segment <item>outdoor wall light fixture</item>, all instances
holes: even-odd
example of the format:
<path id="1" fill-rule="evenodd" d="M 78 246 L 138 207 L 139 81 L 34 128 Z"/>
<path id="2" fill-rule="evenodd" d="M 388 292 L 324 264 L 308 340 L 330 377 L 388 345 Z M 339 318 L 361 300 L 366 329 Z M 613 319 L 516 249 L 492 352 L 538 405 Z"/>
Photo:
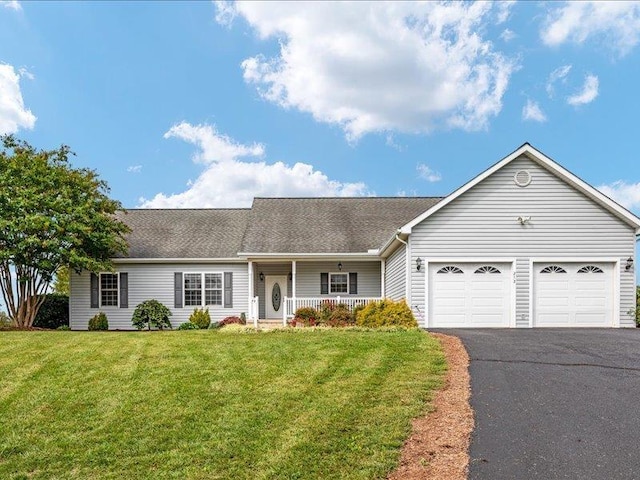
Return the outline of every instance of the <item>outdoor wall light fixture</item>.
<path id="1" fill-rule="evenodd" d="M 416 267 L 417 271 L 420 271 L 421 269 L 422 264 L 422 260 L 419 256 L 416 260 Z"/>
<path id="2" fill-rule="evenodd" d="M 293 276 L 292 277 L 292 272 L 290 272 L 289 275 L 289 280 L 292 280 Z"/>
<path id="3" fill-rule="evenodd" d="M 625 267 L 626 272 L 627 271 L 631 270 L 631 269 L 633 266 L 634 261 L 633 257 L 629 257 L 627 260 Z"/>
<path id="4" fill-rule="evenodd" d="M 260 271 L 259 276 L 260 281 L 264 281 L 265 276 L 264 275 L 262 271 L 261 273 Z"/>
<path id="5" fill-rule="evenodd" d="M 341 271 L 342 271 L 342 268 L 343 266 L 341 262 L 339 262 L 337 266 L 338 266 L 338 270 Z"/>
<path id="6" fill-rule="evenodd" d="M 519 216 L 516 220 L 522 225 L 526 225 L 526 224 L 530 223 L 532 217 Z"/>

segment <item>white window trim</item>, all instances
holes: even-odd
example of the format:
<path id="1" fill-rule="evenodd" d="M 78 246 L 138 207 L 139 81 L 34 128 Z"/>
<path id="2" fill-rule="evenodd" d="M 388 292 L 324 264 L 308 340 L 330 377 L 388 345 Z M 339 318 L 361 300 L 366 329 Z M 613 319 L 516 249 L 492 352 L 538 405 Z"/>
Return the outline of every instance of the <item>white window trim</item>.
<path id="1" fill-rule="evenodd" d="M 204 307 L 223 308 L 224 306 L 224 299 L 225 285 L 224 272 L 215 271 L 205 272 L 201 271 L 193 272 L 187 271 L 189 272 L 183 272 L 182 289 L 182 303 L 184 308 L 191 307 L 199 307 L 206 308 Z M 217 274 L 221 276 L 221 291 L 222 295 L 220 304 L 211 304 L 207 305 L 205 302 L 205 293 L 207 289 L 205 287 L 205 275 L 209 274 Z M 185 275 L 201 275 L 201 301 L 199 305 L 187 305 L 186 300 Z M 208 290 L 214 290 L 213 288 Z"/>
<path id="2" fill-rule="evenodd" d="M 351 272 L 346 272 L 341 271 L 337 272 L 329 272 L 329 276 L 328 281 L 329 285 L 328 286 L 329 295 L 349 295 L 350 290 L 349 273 Z M 331 281 L 331 277 L 334 275 L 346 275 L 347 283 L 346 282 L 347 288 L 346 292 L 332 292 L 331 289 L 332 284 Z"/>
<path id="3" fill-rule="evenodd" d="M 98 275 L 98 302 L 99 308 L 120 308 L 120 272 L 100 272 Z M 102 286 L 101 277 L 104 275 L 115 275 L 117 279 L 116 291 L 117 303 L 116 305 L 103 305 L 102 300 Z"/>

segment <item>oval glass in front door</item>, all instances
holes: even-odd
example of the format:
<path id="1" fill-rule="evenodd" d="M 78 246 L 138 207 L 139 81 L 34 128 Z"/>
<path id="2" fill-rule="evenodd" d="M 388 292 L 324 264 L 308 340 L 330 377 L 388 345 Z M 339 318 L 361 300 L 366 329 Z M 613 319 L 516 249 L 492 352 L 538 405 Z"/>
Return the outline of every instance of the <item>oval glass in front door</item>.
<path id="1" fill-rule="evenodd" d="M 281 304 L 281 289 L 279 285 L 280 284 L 276 282 L 273 286 L 272 291 L 272 304 L 274 311 L 278 312 Z"/>

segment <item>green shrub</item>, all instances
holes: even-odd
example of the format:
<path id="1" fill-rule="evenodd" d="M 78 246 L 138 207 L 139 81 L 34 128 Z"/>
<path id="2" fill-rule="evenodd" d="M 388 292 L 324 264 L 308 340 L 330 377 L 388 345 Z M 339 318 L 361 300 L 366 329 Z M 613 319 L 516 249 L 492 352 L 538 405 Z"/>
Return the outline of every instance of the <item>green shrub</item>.
<path id="1" fill-rule="evenodd" d="M 156 328 L 162 330 L 165 328 L 172 328 L 168 317 L 172 315 L 170 310 L 159 301 L 153 299 L 144 301 L 135 308 L 132 318 L 132 324 L 139 330 L 146 328 L 149 330 L 152 328 Z"/>
<path id="2" fill-rule="evenodd" d="M 34 327 L 51 329 L 55 329 L 64 325 L 69 325 L 69 296 L 64 294 L 51 293 L 45 295 L 45 299 L 37 313 L 33 325 Z"/>
<path id="3" fill-rule="evenodd" d="M 296 310 L 293 320 L 289 323 L 293 326 L 300 324 L 306 326 L 313 326 L 317 324 L 319 317 L 319 312 L 315 309 L 311 307 L 301 307 Z"/>
<path id="4" fill-rule="evenodd" d="M 369 327 L 394 326 L 413 327 L 417 327 L 417 322 L 410 309 L 404 300 L 396 302 L 389 299 L 382 300 L 370 303 L 357 313 L 356 322 L 358 326 Z"/>
<path id="5" fill-rule="evenodd" d="M 243 325 L 246 325 L 246 316 L 245 312 L 243 312 L 240 314 L 240 318 Z"/>
<path id="6" fill-rule="evenodd" d="M 208 308 L 206 309 L 200 309 L 196 308 L 190 316 L 189 318 L 189 322 L 195 325 L 200 329 L 207 329 L 211 323 L 211 320 Z"/>
<path id="7" fill-rule="evenodd" d="M 12 321 L 6 313 L 2 311 L 0 311 L 0 330 L 3 330 L 10 329 L 13 325 Z"/>
<path id="8" fill-rule="evenodd" d="M 336 307 L 336 304 L 334 300 L 323 300 L 318 309 L 318 316 L 317 320 L 319 324 L 327 324 L 329 321 Z"/>
<path id="9" fill-rule="evenodd" d="M 69 325 L 62 325 L 58 327 L 57 326 L 56 330 L 63 331 L 70 331 L 71 329 Z"/>
<path id="10" fill-rule="evenodd" d="M 344 304 L 338 304 L 334 307 L 333 307 L 329 317 L 324 323 L 326 325 L 332 327 L 343 327 L 355 324 L 355 318 L 351 310 Z"/>
<path id="11" fill-rule="evenodd" d="M 196 324 L 191 322 L 184 322 L 186 323 L 182 323 L 178 328 L 178 330 L 197 330 L 201 328 Z"/>
<path id="12" fill-rule="evenodd" d="M 100 312 L 93 317 L 89 321 L 88 329 L 91 331 L 105 331 L 109 329 L 108 320 L 106 314 L 102 312 Z"/>

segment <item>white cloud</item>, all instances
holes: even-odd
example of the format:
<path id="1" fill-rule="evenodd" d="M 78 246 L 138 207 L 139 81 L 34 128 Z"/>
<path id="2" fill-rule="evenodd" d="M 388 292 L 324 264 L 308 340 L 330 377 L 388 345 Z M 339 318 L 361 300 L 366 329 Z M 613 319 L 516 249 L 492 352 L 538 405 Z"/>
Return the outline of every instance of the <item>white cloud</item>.
<path id="1" fill-rule="evenodd" d="M 549 11 L 540 33 L 543 42 L 550 46 L 557 46 L 567 42 L 582 44 L 590 38 L 593 38 L 616 52 L 621 56 L 626 54 L 640 42 L 640 2 L 626 1 L 570 1 L 554 7 Z"/>
<path id="2" fill-rule="evenodd" d="M 441 177 L 440 173 L 433 171 L 430 167 L 423 163 L 419 163 L 416 168 L 417 171 L 420 177 L 430 182 L 436 182 L 440 181 L 442 177 Z"/>
<path id="3" fill-rule="evenodd" d="M 230 27 L 232 24 L 236 16 L 236 9 L 231 1 L 219 0 L 215 0 L 216 11 L 215 20 L 220 24 L 224 26 Z"/>
<path id="4" fill-rule="evenodd" d="M 602 185 L 598 187 L 600 191 L 628 209 L 640 209 L 640 182 L 636 183 L 627 183 L 624 181 L 620 180 L 607 185 Z"/>
<path id="5" fill-rule="evenodd" d="M 239 158 L 262 156 L 265 148 L 260 144 L 242 145 L 225 135 L 219 134 L 213 126 L 205 125 L 191 125 L 184 122 L 173 127 L 165 134 L 165 138 L 174 137 L 184 140 L 197 146 L 199 150 L 194 157 L 194 161 L 206 164 L 205 169 L 195 181 L 189 182 L 187 189 L 180 193 L 168 195 L 160 192 L 151 199 L 140 199 L 140 206 L 146 208 L 226 207 L 248 207 L 256 196 L 271 197 L 275 196 L 288 197 L 302 196 L 309 197 L 334 196 L 363 196 L 372 194 L 362 182 L 348 183 L 332 180 L 325 174 L 308 164 L 298 163 L 290 166 L 282 162 L 270 163 L 263 161 L 243 161 Z"/>
<path id="6" fill-rule="evenodd" d="M 502 24 L 508 20 L 511 14 L 511 9 L 515 6 L 516 2 L 515 0 L 504 0 L 497 2 L 496 24 Z"/>
<path id="7" fill-rule="evenodd" d="M 18 0 L 0 0 L 0 5 L 4 6 L 6 8 L 11 9 L 17 11 L 21 11 L 22 7 Z"/>
<path id="8" fill-rule="evenodd" d="M 26 67 L 21 67 L 18 69 L 18 73 L 21 78 L 26 78 L 29 80 L 34 80 L 35 78 L 34 74 L 29 71 Z"/>
<path id="9" fill-rule="evenodd" d="M 547 117 L 541 109 L 538 103 L 527 98 L 527 101 L 522 111 L 522 119 L 526 121 L 529 120 L 539 122 L 541 123 L 546 121 Z"/>
<path id="10" fill-rule="evenodd" d="M 254 143 L 250 145 L 244 145 L 236 142 L 228 136 L 219 133 L 216 129 L 215 125 L 192 125 L 186 122 L 182 122 L 173 126 L 164 135 L 164 139 L 173 138 L 179 138 L 193 144 L 197 145 L 200 149 L 194 156 L 194 162 L 208 164 L 214 162 L 222 162 L 232 160 L 241 157 L 260 157 L 264 155 L 264 147 L 262 144 Z"/>
<path id="11" fill-rule="evenodd" d="M 579 106 L 587 104 L 591 102 L 598 96 L 599 90 L 599 80 L 597 76 L 593 75 L 587 75 L 585 78 L 585 82 L 581 90 L 573 95 L 567 98 L 567 103 L 574 106 Z"/>
<path id="12" fill-rule="evenodd" d="M 503 41 L 507 42 L 511 42 L 510 41 L 517 37 L 517 34 L 510 29 L 506 28 L 500 35 L 500 37 Z"/>
<path id="13" fill-rule="evenodd" d="M 482 36 L 485 26 L 505 16 L 506 7 L 487 2 L 466 3 L 404 2 L 241 2 L 234 5 L 235 15 L 242 16 L 254 29 L 261 39 L 277 39 L 280 43 L 279 55 L 271 58 L 260 55 L 245 59 L 241 64 L 245 81 L 255 86 L 262 97 L 284 108 L 291 108 L 310 113 L 316 121 L 339 125 L 351 142 L 368 133 L 392 131 L 414 133 L 429 132 L 436 128 L 484 129 L 502 109 L 502 99 L 516 64 L 494 49 L 493 44 Z"/>
<path id="14" fill-rule="evenodd" d="M 127 167 L 127 172 L 134 173 L 140 173 L 142 169 L 142 165 L 135 165 Z"/>
<path id="15" fill-rule="evenodd" d="M 549 76 L 546 86 L 546 91 L 549 97 L 553 97 L 555 90 L 555 83 L 559 82 L 566 83 L 567 76 L 572 68 L 572 65 L 564 65 L 553 70 Z"/>
<path id="16" fill-rule="evenodd" d="M 13 66 L 0 63 L 0 134 L 15 133 L 21 128 L 32 129 L 36 123 L 36 118 L 31 111 L 25 108 L 20 87 L 20 75 L 16 73 Z"/>
<path id="17" fill-rule="evenodd" d="M 402 152 L 406 150 L 406 146 L 404 146 L 400 144 L 395 141 L 394 135 L 389 133 L 386 137 L 385 142 L 386 145 L 392 148 L 393 148 L 399 152 Z"/>

